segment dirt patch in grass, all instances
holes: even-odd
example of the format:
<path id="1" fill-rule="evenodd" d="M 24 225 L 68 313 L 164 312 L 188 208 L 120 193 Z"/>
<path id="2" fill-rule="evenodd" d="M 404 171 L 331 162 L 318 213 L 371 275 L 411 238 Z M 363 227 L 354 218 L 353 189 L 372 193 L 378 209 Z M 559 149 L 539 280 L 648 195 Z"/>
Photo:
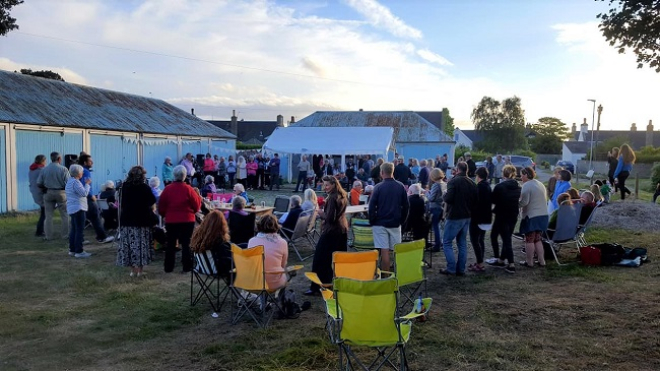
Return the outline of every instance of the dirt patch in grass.
<path id="1" fill-rule="evenodd" d="M 625 200 L 604 204 L 598 210 L 594 217 L 593 225 L 604 228 L 612 228 L 636 231 L 660 231 L 660 219 L 658 215 L 660 212 L 660 206 L 647 201 L 629 200 Z"/>

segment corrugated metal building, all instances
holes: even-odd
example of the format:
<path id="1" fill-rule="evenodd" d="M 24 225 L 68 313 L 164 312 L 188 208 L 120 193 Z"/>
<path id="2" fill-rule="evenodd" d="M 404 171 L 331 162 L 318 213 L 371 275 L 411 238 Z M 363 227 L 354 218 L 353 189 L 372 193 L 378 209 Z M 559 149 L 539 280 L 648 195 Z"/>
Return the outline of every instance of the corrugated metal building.
<path id="1" fill-rule="evenodd" d="M 451 164 L 454 160 L 455 141 L 443 132 L 441 122 L 431 122 L 425 117 L 436 117 L 441 118 L 441 112 L 435 116 L 430 112 L 398 111 L 327 111 L 323 112 L 317 112 L 289 126 L 316 127 L 390 127 L 394 129 L 394 146 L 397 152 L 407 158 L 428 159 L 447 152 Z M 391 153 L 389 160 L 393 158 Z"/>
<path id="2" fill-rule="evenodd" d="M 156 175 L 161 176 L 161 167 L 166 156 L 170 156 L 175 164 L 185 153 L 204 154 L 208 152 L 226 155 L 235 153 L 235 136 L 161 100 L 19 74 L 0 70 L 0 212 L 30 210 L 36 208 L 29 191 L 28 182 L 28 169 L 37 154 L 49 156 L 50 152 L 57 151 L 63 154 L 79 154 L 82 150 L 91 154 L 94 160 L 92 189 L 97 192 L 101 184 L 107 180 L 124 179 L 129 169 L 138 163 L 144 166 L 150 176 Z"/>

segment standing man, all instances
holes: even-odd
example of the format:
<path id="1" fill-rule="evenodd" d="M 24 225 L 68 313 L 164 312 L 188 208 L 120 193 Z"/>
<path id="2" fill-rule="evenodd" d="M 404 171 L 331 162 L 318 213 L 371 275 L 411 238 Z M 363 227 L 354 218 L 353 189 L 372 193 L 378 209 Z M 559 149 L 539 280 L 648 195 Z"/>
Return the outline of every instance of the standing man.
<path id="1" fill-rule="evenodd" d="M 447 155 L 443 155 L 440 160 L 440 162 L 439 166 L 436 167 L 440 168 L 443 172 L 444 174 L 448 174 L 447 173 L 449 166 L 448 160 L 446 156 Z"/>
<path id="2" fill-rule="evenodd" d="M 388 162 L 381 164 L 381 174 L 382 181 L 375 186 L 369 201 L 369 219 L 373 234 L 375 247 L 381 251 L 381 269 L 390 271 L 390 249 L 394 249 L 394 245 L 401 242 L 401 226 L 404 225 L 408 215 L 409 206 L 407 193 L 403 185 L 393 178 L 394 164 Z"/>
<path id="3" fill-rule="evenodd" d="M 394 170 L 394 179 L 395 179 L 405 185 L 409 185 L 409 180 L 411 177 L 411 172 L 409 167 L 405 165 L 403 156 L 399 156 L 398 163 Z M 382 166 L 381 168 L 381 174 L 382 172 Z"/>
<path id="4" fill-rule="evenodd" d="M 61 238 L 67 239 L 69 236 L 69 220 L 66 208 L 66 200 L 65 187 L 70 177 L 69 172 L 65 167 L 61 165 L 62 157 L 57 151 L 50 153 L 51 163 L 43 169 L 37 180 L 38 187 L 47 191 L 44 195 L 45 219 L 45 223 L 44 227 L 46 240 L 51 240 L 55 238 L 53 232 L 53 214 L 55 209 L 59 209 L 61 220 Z"/>
<path id="5" fill-rule="evenodd" d="M 502 171 L 505 164 L 501 154 L 496 155 L 496 161 L 494 164 L 493 181 L 494 179 L 495 185 L 499 183 L 502 177 Z"/>
<path id="6" fill-rule="evenodd" d="M 183 165 L 186 169 L 188 176 L 186 179 L 187 183 L 192 185 L 192 178 L 193 178 L 195 174 L 195 170 L 194 161 L 192 153 L 186 153 L 185 157 L 184 157 L 180 163 L 180 165 Z"/>
<path id="7" fill-rule="evenodd" d="M 273 158 L 269 162 L 268 166 L 270 170 L 270 181 L 269 190 L 273 191 L 273 185 L 276 184 L 277 188 L 277 190 L 280 190 L 279 178 L 280 168 L 280 163 L 279 154 L 275 153 Z"/>
<path id="8" fill-rule="evenodd" d="M 87 204 L 86 217 L 90 222 L 95 230 L 97 243 L 108 243 L 114 240 L 114 236 L 107 236 L 107 235 L 101 223 L 99 212 L 96 202 L 96 197 L 90 189 L 87 194 Z M 93 160 L 91 156 L 87 154 L 80 156 L 79 161 L 83 168 L 83 174 L 80 181 L 83 186 L 88 185 L 91 187 L 91 183 L 92 179 L 91 174 L 93 164 Z"/>
<path id="9" fill-rule="evenodd" d="M 471 216 L 471 212 L 475 206 L 477 199 L 477 188 L 475 183 L 471 179 L 467 177 L 467 165 L 464 161 L 457 164 L 457 174 L 447 183 L 447 191 L 444 197 L 444 201 L 447 206 L 447 210 L 446 217 L 443 240 L 443 248 L 447 263 L 446 269 L 441 269 L 440 274 L 463 276 L 465 273 L 467 258 L 467 238 Z M 453 244 L 455 238 L 458 249 L 458 263 L 456 262 L 454 253 Z"/>
<path id="10" fill-rule="evenodd" d="M 265 168 L 266 164 L 264 159 L 261 154 L 262 153 L 257 153 L 256 157 L 257 165 L 258 163 L 257 174 L 257 182 L 259 185 L 259 190 L 265 190 Z"/>
<path id="11" fill-rule="evenodd" d="M 468 167 L 467 175 L 470 179 L 474 179 L 476 170 L 476 165 L 473 159 L 472 158 L 471 153 L 467 152 L 465 154 L 466 163 Z"/>
<path id="12" fill-rule="evenodd" d="M 366 155 L 365 158 L 364 163 L 363 161 L 362 167 L 364 170 L 366 174 L 370 174 L 372 169 L 374 165 L 373 161 L 371 159 L 370 155 Z"/>

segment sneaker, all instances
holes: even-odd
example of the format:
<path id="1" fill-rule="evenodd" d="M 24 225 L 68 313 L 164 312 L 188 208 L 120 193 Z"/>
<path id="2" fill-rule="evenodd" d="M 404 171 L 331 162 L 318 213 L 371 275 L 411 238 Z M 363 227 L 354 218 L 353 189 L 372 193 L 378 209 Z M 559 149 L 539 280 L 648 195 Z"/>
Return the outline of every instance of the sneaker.
<path id="1" fill-rule="evenodd" d="M 511 274 L 515 274 L 516 270 L 515 266 L 509 266 L 505 267 L 504 271 Z"/>
<path id="2" fill-rule="evenodd" d="M 498 260 L 497 258 L 490 258 L 485 261 L 486 263 L 491 265 L 499 261 Z"/>
<path id="3" fill-rule="evenodd" d="M 108 243 L 114 241 L 114 237 L 113 236 L 109 236 L 104 239 L 102 240 L 98 240 L 96 241 L 103 244 Z"/>
<path id="4" fill-rule="evenodd" d="M 71 251 L 70 252 L 69 250 L 68 255 L 73 257 L 74 255 L 75 257 L 75 253 Z"/>
<path id="5" fill-rule="evenodd" d="M 74 257 L 77 258 L 87 258 L 91 257 L 92 254 L 88 252 L 84 252 L 80 253 L 75 253 Z"/>
<path id="6" fill-rule="evenodd" d="M 90 241 L 88 240 L 84 240 L 83 243 L 83 245 L 89 245 L 90 243 Z"/>
<path id="7" fill-rule="evenodd" d="M 492 266 L 499 267 L 501 268 L 506 267 L 506 263 L 500 261 L 496 259 L 494 260 L 496 261 L 491 262 L 490 259 L 486 263 Z"/>

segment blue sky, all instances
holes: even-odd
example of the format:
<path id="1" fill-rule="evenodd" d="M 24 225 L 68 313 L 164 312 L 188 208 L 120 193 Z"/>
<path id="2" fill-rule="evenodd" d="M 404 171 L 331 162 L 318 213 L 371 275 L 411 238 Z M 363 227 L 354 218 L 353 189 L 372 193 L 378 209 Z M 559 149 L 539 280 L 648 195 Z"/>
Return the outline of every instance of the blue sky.
<path id="1" fill-rule="evenodd" d="M 591 97 L 604 106 L 602 121 L 604 129 L 628 129 L 633 121 L 642 129 L 651 118 L 658 121 L 654 88 L 660 83 L 660 75 L 647 68 L 638 71 L 633 54 L 619 55 L 598 32 L 596 14 L 607 9 L 607 3 L 586 0 L 442 1 L 339 0 L 335 1 L 143 0 L 70 0 L 64 1 L 30 0 L 12 10 L 21 28 L 0 39 L 0 69 L 13 70 L 22 68 L 51 69 L 62 74 L 67 81 L 163 99 L 206 118 L 227 119 L 234 108 L 243 119 L 274 119 L 277 114 L 300 119 L 318 110 L 439 110 L 447 106 L 461 128 L 471 128 L 470 112 L 485 94 L 499 100 L 515 95 L 521 98 L 529 123 L 545 116 L 556 116 L 569 125 L 591 115 Z"/>

